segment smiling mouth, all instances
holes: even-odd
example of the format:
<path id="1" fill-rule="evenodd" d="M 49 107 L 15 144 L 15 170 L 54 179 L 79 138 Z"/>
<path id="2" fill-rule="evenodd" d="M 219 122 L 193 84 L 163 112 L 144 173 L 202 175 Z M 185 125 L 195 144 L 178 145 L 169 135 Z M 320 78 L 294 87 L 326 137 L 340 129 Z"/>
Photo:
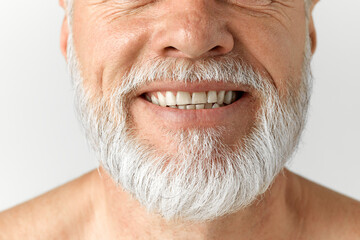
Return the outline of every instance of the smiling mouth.
<path id="1" fill-rule="evenodd" d="M 246 93 L 242 91 L 224 91 L 226 90 L 219 91 L 198 92 L 171 91 L 151 92 L 143 93 L 142 97 L 148 101 L 156 105 L 163 107 L 167 107 L 185 110 L 210 109 L 219 108 L 224 107 L 233 103 L 240 99 Z"/>

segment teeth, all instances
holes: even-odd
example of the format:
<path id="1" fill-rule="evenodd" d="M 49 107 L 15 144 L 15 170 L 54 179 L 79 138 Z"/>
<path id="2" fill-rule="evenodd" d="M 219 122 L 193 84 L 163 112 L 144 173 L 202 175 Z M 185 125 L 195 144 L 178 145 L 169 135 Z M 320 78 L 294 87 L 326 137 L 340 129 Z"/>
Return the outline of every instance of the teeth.
<path id="1" fill-rule="evenodd" d="M 217 96 L 217 100 L 218 98 L 217 102 L 220 106 L 221 103 L 222 105 L 224 101 L 225 91 L 219 91 L 218 95 Z"/>
<path id="2" fill-rule="evenodd" d="M 164 96 L 159 92 L 157 93 L 160 106 L 165 107 L 166 107 L 166 100 Z"/>
<path id="3" fill-rule="evenodd" d="M 176 98 L 174 94 L 170 91 L 167 91 L 166 94 L 166 105 L 176 105 Z"/>
<path id="4" fill-rule="evenodd" d="M 190 104 L 192 103 L 192 99 L 190 93 L 186 92 L 183 92 L 179 91 L 178 93 L 177 91 L 176 100 L 176 104 L 179 105 L 185 105 Z"/>
<path id="5" fill-rule="evenodd" d="M 159 102 L 159 101 L 153 94 L 151 97 L 151 100 L 150 100 L 153 104 L 160 105 Z"/>
<path id="6" fill-rule="evenodd" d="M 180 91 L 177 92 L 167 91 L 165 92 L 158 92 L 150 94 L 145 94 L 145 98 L 150 102 L 154 104 L 159 105 L 163 107 L 167 106 L 171 108 L 186 109 L 210 109 L 222 107 L 226 105 L 233 103 L 238 97 L 242 97 L 237 92 L 229 91 L 220 91 L 196 92 L 192 93 Z"/>
<path id="7" fill-rule="evenodd" d="M 216 103 L 217 101 L 217 95 L 216 91 L 209 91 L 207 95 L 207 103 Z"/>
<path id="8" fill-rule="evenodd" d="M 236 93 L 234 92 L 233 91 L 232 96 L 231 103 L 235 101 L 236 99 Z"/>
<path id="9" fill-rule="evenodd" d="M 149 102 L 152 102 L 151 97 L 150 98 L 148 94 L 146 94 L 145 97 Z"/>
<path id="10" fill-rule="evenodd" d="M 224 102 L 226 104 L 230 104 L 232 99 L 232 96 L 233 92 L 232 91 L 228 91 L 225 93 Z"/>
<path id="11" fill-rule="evenodd" d="M 192 104 L 203 104 L 207 103 L 207 99 L 206 92 L 194 92 L 192 95 Z"/>
<path id="12" fill-rule="evenodd" d="M 205 104 L 205 109 L 211 109 L 213 105 L 212 103 L 209 103 Z"/>
<path id="13" fill-rule="evenodd" d="M 196 109 L 204 109 L 205 107 L 205 105 L 203 104 L 197 104 L 196 107 Z"/>
<path id="14" fill-rule="evenodd" d="M 216 102 L 212 107 L 213 108 L 219 108 L 220 106 L 220 104 L 219 106 Z"/>

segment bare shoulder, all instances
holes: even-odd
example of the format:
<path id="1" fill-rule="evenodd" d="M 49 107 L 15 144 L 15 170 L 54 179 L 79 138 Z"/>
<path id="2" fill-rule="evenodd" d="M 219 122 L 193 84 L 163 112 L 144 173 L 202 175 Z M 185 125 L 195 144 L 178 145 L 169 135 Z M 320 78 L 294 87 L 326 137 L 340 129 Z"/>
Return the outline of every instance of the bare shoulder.
<path id="1" fill-rule="evenodd" d="M 15 207 L 0 213 L 0 240 L 17 239 L 69 239 L 69 234 L 74 234 L 67 230 L 70 229 L 75 232 L 81 232 L 79 224 L 84 219 L 88 218 L 91 213 L 91 206 L 86 198 L 88 195 L 86 191 L 88 191 L 86 186 L 91 182 L 91 177 L 95 173 L 91 172 L 85 175 L 38 197 Z"/>
<path id="2" fill-rule="evenodd" d="M 314 233 L 317 237 L 308 239 L 325 239 L 329 240 L 333 239 L 350 240 L 360 239 L 360 202 L 356 200 L 334 191 L 304 178 L 296 175 L 303 188 L 304 201 L 306 202 L 306 207 L 304 219 L 307 222 L 305 231 L 309 233 Z"/>

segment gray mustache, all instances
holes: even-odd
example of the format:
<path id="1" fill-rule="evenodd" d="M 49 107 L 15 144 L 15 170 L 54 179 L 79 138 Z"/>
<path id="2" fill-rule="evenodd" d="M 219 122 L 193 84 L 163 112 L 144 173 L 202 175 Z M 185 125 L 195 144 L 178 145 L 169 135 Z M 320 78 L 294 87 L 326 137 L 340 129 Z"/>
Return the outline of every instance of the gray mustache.
<path id="1" fill-rule="evenodd" d="M 260 91 L 264 89 L 264 86 L 269 84 L 269 81 L 263 77 L 248 64 L 247 65 L 240 56 L 231 53 L 220 57 L 197 60 L 181 59 L 170 58 L 164 59 L 153 59 L 133 65 L 130 70 L 125 73 L 122 79 L 121 90 L 122 88 L 121 94 L 128 94 L 143 86 L 156 81 L 168 80 L 185 83 L 195 83 L 211 81 L 245 85 Z"/>

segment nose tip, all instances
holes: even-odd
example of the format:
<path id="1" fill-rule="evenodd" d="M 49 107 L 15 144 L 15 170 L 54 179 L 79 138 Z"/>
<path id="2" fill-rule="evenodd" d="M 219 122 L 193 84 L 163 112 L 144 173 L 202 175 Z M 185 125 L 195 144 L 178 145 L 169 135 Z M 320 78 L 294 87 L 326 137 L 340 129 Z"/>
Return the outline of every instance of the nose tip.
<path id="1" fill-rule="evenodd" d="M 234 39 L 232 34 L 228 30 L 225 21 L 219 16 L 217 17 L 207 6 L 198 7 L 193 3 L 191 6 L 192 9 L 186 8 L 188 10 L 180 10 L 176 13 L 163 19 L 163 23 L 159 24 L 161 28 L 156 30 L 153 36 L 154 46 L 158 54 L 164 57 L 198 58 L 211 57 L 225 54 L 233 50 L 234 44 Z"/>

